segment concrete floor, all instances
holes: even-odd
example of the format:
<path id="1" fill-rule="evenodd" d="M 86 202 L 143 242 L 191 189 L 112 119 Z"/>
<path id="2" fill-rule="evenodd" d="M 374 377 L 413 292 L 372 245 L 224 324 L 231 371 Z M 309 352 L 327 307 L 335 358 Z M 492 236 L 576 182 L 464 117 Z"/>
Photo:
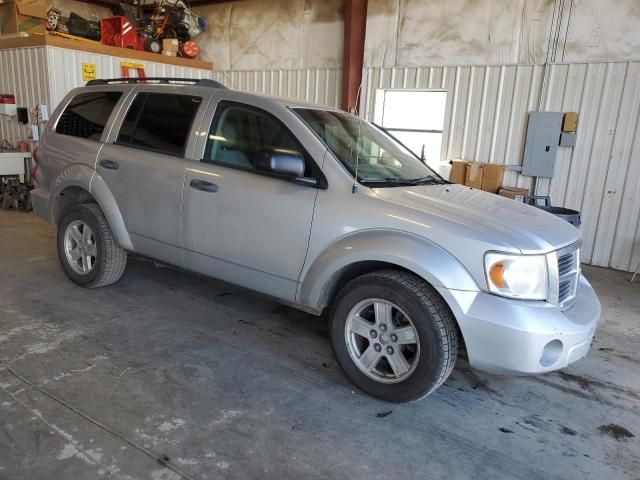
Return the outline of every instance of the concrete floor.
<path id="1" fill-rule="evenodd" d="M 301 313 L 220 282 L 132 258 L 123 279 L 113 287 L 84 291 L 67 280 L 56 260 L 54 230 L 30 214 L 0 211 L 0 356 L 14 373 L 0 365 L 0 479 L 94 479 L 104 477 L 128 479 L 373 478 L 637 479 L 640 471 L 640 283 L 629 284 L 630 274 L 595 268 L 584 268 L 603 302 L 604 316 L 589 356 L 563 372 L 541 376 L 513 378 L 490 376 L 472 370 L 461 360 L 447 383 L 426 400 L 407 405 L 385 404 L 354 390 L 336 364 L 327 339 L 326 320 Z"/>

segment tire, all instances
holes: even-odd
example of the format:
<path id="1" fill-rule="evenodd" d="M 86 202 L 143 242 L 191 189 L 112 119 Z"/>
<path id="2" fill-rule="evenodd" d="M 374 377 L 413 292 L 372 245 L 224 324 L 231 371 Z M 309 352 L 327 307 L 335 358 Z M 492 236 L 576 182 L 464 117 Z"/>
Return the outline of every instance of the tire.
<path id="1" fill-rule="evenodd" d="M 67 211 L 58 226 L 57 238 L 58 258 L 63 269 L 69 278 L 78 285 L 89 288 L 95 288 L 110 285 L 119 280 L 124 272 L 127 260 L 127 252 L 119 246 L 99 206 L 91 203 L 75 205 Z M 72 261 L 81 252 L 79 260 Z M 82 236 L 82 242 L 75 241 Z M 90 261 L 85 261 L 87 256 L 91 257 Z M 89 226 L 89 230 L 85 230 L 85 226 Z M 84 241 L 86 233 L 88 240 Z"/>
<path id="2" fill-rule="evenodd" d="M 147 38 L 144 43 L 144 47 L 145 51 L 158 54 L 162 53 L 162 47 L 161 43 L 157 40 L 153 38 Z"/>
<path id="3" fill-rule="evenodd" d="M 448 306 L 434 288 L 414 274 L 393 270 L 382 270 L 363 275 L 351 281 L 338 293 L 330 319 L 330 333 L 333 349 L 340 365 L 350 379 L 363 391 L 382 400 L 397 403 L 411 402 L 423 398 L 435 390 L 447 379 L 454 367 L 458 351 L 458 338 L 455 319 Z M 386 319 L 389 325 L 375 319 Z M 366 367 L 371 362 L 373 369 Z"/>

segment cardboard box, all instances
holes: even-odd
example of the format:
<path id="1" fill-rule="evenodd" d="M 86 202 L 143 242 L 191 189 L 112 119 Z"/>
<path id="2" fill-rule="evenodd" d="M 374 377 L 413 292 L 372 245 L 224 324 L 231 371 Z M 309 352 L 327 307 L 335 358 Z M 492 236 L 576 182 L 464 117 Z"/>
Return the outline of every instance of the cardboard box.
<path id="1" fill-rule="evenodd" d="M 177 52 L 171 51 L 167 51 L 163 50 L 163 55 L 173 57 L 177 57 Z"/>
<path id="2" fill-rule="evenodd" d="M 529 190 L 524 188 L 512 187 L 503 186 L 499 188 L 498 195 L 506 197 L 523 203 L 525 196 L 529 195 Z"/>
<path id="3" fill-rule="evenodd" d="M 462 160 L 450 160 L 451 168 L 449 177 L 449 181 L 456 184 L 464 184 L 465 182 L 466 172 L 467 166 L 469 162 Z"/>
<path id="4" fill-rule="evenodd" d="M 473 162 L 469 162 L 466 168 L 465 185 L 474 188 L 481 189 L 484 170 L 484 164 Z"/>
<path id="5" fill-rule="evenodd" d="M 170 39 L 166 38 L 162 40 L 162 44 L 163 52 L 169 51 L 170 52 L 178 52 L 179 48 L 179 43 L 177 39 Z"/>
<path id="6" fill-rule="evenodd" d="M 4 34 L 24 32 L 29 34 L 42 33 L 46 32 L 47 11 L 50 5 L 49 0 L 16 0 L 9 2 L 4 2 L 0 3 L 0 33 Z"/>
<path id="7" fill-rule="evenodd" d="M 505 169 L 503 165 L 495 164 L 483 164 L 483 171 L 481 185 L 481 189 L 488 192 L 493 193 L 497 193 L 503 181 L 504 173 Z"/>

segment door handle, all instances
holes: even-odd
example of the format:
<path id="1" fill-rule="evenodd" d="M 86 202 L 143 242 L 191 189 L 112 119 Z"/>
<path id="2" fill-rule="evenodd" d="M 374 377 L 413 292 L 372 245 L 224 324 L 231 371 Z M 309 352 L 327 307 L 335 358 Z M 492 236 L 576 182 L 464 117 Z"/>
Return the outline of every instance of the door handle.
<path id="1" fill-rule="evenodd" d="M 107 169 L 117 170 L 119 167 L 119 163 L 115 161 L 104 159 L 99 162 L 101 166 Z"/>
<path id="2" fill-rule="evenodd" d="M 190 180 L 190 187 L 202 191 L 214 193 L 218 191 L 218 185 L 202 180 L 196 179 Z"/>

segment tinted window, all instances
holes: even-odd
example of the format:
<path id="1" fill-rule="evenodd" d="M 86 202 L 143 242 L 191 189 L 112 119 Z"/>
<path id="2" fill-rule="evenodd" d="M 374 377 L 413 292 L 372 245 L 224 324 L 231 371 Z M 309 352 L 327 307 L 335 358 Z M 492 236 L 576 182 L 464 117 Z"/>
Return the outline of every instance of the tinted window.
<path id="1" fill-rule="evenodd" d="M 117 143 L 126 144 L 145 149 L 153 150 L 178 156 L 183 156 L 193 121 L 202 99 L 196 96 L 168 94 L 140 93 L 136 97 L 124 120 L 117 138 Z"/>
<path id="2" fill-rule="evenodd" d="M 93 92 L 80 94 L 73 98 L 62 114 L 56 126 L 56 132 L 60 134 L 90 139 L 95 140 L 99 140 L 106 124 L 115 106 L 122 94 L 119 92 Z"/>
<path id="3" fill-rule="evenodd" d="M 218 107 L 209 134 L 205 151 L 204 161 L 220 163 L 230 166 L 251 169 L 256 169 L 256 159 L 262 152 L 277 149 L 284 149 L 296 151 L 307 157 L 303 149 L 295 137 L 283 123 L 269 113 L 253 107 L 231 102 L 221 102 Z M 313 172 L 313 162 L 306 158 L 307 166 L 305 176 L 316 177 Z"/>

